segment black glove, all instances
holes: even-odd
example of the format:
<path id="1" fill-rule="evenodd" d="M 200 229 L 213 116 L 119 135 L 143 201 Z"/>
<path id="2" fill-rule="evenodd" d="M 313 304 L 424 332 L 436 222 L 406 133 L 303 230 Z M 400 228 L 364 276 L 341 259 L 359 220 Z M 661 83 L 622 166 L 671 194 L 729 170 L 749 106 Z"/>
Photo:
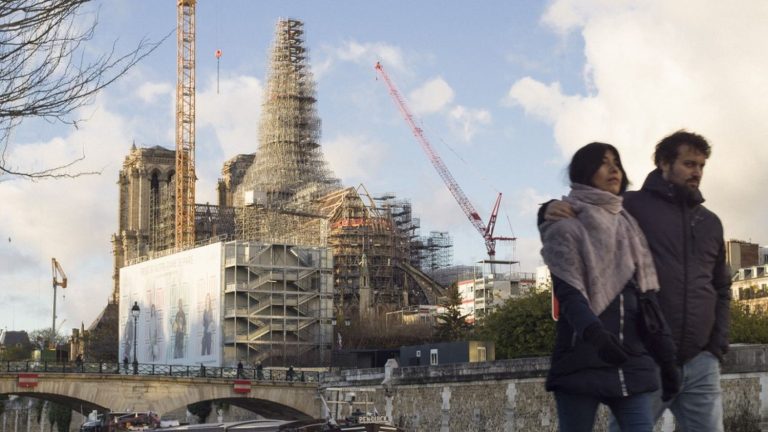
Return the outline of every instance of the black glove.
<path id="1" fill-rule="evenodd" d="M 660 366 L 661 372 L 662 396 L 662 401 L 666 402 L 670 400 L 679 392 L 681 384 L 681 376 L 679 368 L 673 363 L 665 363 Z"/>
<path id="2" fill-rule="evenodd" d="M 615 335 L 604 329 L 600 323 L 593 323 L 584 330 L 583 335 L 583 339 L 595 347 L 599 358 L 607 363 L 616 366 L 620 365 L 627 361 L 628 357 L 627 353 Z"/>

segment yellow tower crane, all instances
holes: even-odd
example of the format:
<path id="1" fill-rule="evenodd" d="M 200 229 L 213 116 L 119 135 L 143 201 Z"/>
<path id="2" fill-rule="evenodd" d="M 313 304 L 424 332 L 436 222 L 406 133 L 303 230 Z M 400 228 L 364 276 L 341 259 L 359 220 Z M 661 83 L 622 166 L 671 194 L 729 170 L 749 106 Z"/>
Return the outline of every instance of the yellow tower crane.
<path id="1" fill-rule="evenodd" d="M 196 0 L 177 0 L 177 78 L 176 101 L 176 129 L 175 133 L 176 157 L 175 245 L 181 249 L 195 244 L 195 79 L 195 12 Z"/>

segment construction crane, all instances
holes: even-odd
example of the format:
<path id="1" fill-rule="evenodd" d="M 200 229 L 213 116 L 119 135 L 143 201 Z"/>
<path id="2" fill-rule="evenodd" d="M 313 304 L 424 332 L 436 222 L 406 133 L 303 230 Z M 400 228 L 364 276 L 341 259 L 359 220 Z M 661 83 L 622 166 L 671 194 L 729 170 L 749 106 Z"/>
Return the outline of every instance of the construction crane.
<path id="1" fill-rule="evenodd" d="M 195 85 L 195 14 L 196 0 L 177 0 L 177 72 L 175 140 L 176 148 L 176 158 L 175 162 L 176 174 L 175 243 L 176 247 L 183 248 L 194 245 L 195 241 Z"/>
<path id="2" fill-rule="evenodd" d="M 502 195 L 499 193 L 490 216 L 487 227 L 471 203 L 442 160 L 425 136 L 421 128 L 417 126 L 411 113 L 404 99 L 385 71 L 381 63 L 377 61 L 375 68 L 387 86 L 392 97 L 416 138 L 429 158 L 431 162 L 465 214 L 484 240 L 489 259 L 492 263 L 495 258 L 496 241 L 515 241 L 516 237 L 499 237 L 493 236 Z"/>
<path id="3" fill-rule="evenodd" d="M 66 288 L 67 286 L 67 277 L 60 264 L 55 258 L 52 258 L 52 275 L 53 297 L 53 315 L 52 326 L 51 343 L 54 349 L 56 348 L 55 344 L 56 334 L 56 305 L 57 297 L 56 293 L 57 287 Z"/>

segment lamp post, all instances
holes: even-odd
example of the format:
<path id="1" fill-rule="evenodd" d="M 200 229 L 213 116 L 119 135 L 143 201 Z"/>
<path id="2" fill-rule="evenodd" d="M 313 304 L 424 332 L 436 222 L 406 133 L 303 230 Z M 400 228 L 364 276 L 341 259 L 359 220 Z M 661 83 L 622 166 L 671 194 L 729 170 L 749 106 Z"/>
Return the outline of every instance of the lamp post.
<path id="1" fill-rule="evenodd" d="M 140 314 L 140 309 L 136 301 L 131 309 L 131 314 L 134 320 L 133 345 L 133 375 L 138 374 L 137 347 L 137 341 L 138 337 L 137 330 L 137 324 L 138 318 Z"/>

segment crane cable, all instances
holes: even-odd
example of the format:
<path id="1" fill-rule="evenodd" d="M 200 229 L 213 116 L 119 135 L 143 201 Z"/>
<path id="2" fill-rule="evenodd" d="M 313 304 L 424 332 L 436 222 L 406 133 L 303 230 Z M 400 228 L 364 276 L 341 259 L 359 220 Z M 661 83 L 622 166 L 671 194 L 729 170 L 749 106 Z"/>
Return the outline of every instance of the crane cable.
<path id="1" fill-rule="evenodd" d="M 221 49 L 217 48 L 215 52 L 217 71 L 216 69 L 216 74 L 217 94 L 221 93 L 220 92 L 220 59 L 223 53 Z M 220 14 L 220 8 L 216 6 L 216 24 L 215 35 L 216 45 L 220 47 L 220 43 L 219 39 L 221 23 Z"/>

